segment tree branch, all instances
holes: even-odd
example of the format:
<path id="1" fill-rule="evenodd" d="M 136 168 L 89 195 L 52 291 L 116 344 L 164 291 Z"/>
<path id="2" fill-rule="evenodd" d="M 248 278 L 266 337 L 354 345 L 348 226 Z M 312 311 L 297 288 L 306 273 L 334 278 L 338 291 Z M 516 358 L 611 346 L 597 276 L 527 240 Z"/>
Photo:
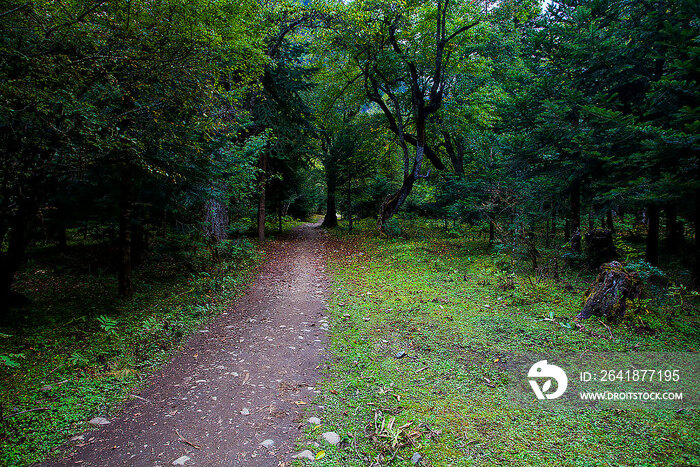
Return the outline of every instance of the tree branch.
<path id="1" fill-rule="evenodd" d="M 12 9 L 2 13 L 0 13 L 0 17 L 2 17 L 11 14 L 28 6 L 32 3 L 30 2 L 28 2 L 24 4 L 16 7 Z"/>

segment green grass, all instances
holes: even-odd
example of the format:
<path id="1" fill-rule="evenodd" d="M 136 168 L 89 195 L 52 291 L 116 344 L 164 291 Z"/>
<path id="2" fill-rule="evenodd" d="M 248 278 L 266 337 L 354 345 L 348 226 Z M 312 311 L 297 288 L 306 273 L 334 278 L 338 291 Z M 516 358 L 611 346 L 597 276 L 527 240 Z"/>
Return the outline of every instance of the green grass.
<path id="1" fill-rule="evenodd" d="M 559 281 L 534 277 L 522 263 L 508 273 L 501 270 L 497 255 L 477 236 L 455 237 L 422 227 L 409 232 L 408 238 L 378 238 L 373 232 L 373 223 L 367 222 L 351 237 L 340 227 L 331 246 L 329 271 L 335 283 L 329 309 L 331 328 L 331 356 L 319 400 L 323 427 L 309 431 L 299 446 L 307 446 L 323 431 L 337 431 L 344 440 L 337 448 L 321 442 L 325 455 L 314 466 L 411 465 L 411 456 L 418 451 L 423 457 L 423 465 L 444 466 L 512 465 L 517 466 L 548 465 L 595 466 L 700 465 L 700 417 L 695 410 L 669 411 L 635 408 L 564 408 L 532 407 L 511 400 L 506 383 L 510 374 L 496 361 L 506 355 L 534 352 L 629 351 L 695 351 L 700 343 L 697 303 L 680 308 L 673 298 L 661 293 L 648 303 L 657 321 L 650 320 L 656 334 L 639 334 L 631 324 L 614 326 L 609 330 L 598 319 L 585 322 L 586 329 L 602 337 L 565 327 L 581 308 L 583 293 L 594 275 L 563 269 Z M 403 350 L 405 357 L 395 358 Z"/>
<path id="2" fill-rule="evenodd" d="M 159 242 L 154 245 L 145 262 L 135 272 L 136 295 L 129 303 L 116 299 L 116 278 L 109 270 L 108 260 L 86 272 L 84 249 L 91 249 L 98 260 L 109 256 L 102 245 L 72 245 L 67 253 L 59 253 L 51 248 L 39 247 L 32 252 L 32 259 L 18 277 L 17 288 L 31 299 L 31 305 L 16 316 L 16 325 L 0 328 L 0 356 L 6 357 L 0 367 L 0 465 L 26 465 L 42 460 L 63 445 L 72 436 L 90 429 L 87 421 L 96 416 L 111 417 L 153 370 L 166 362 L 184 339 L 218 314 L 246 285 L 251 272 L 262 257 L 256 246 L 246 241 L 229 243 L 221 254 L 222 262 L 213 263 L 208 249 L 177 237 Z"/>

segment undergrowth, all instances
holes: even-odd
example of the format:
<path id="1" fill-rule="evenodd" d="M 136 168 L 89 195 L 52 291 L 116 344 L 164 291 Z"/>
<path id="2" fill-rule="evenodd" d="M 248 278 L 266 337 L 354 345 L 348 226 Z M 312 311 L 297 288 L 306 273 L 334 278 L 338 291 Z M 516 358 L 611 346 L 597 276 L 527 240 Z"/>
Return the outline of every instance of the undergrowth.
<path id="1" fill-rule="evenodd" d="M 643 408 L 560 408 L 556 410 L 513 402 L 508 391 L 509 368 L 502 366 L 504 356 L 528 353 L 608 351 L 697 351 L 700 341 L 697 300 L 685 289 L 655 289 L 645 305 L 653 314 L 654 331 L 645 333 L 625 323 L 613 327 L 597 319 L 588 320 L 582 330 L 572 322 L 582 305 L 582 298 L 594 274 L 561 267 L 557 279 L 537 274 L 520 261 L 504 260 L 504 253 L 490 248 L 478 234 L 454 235 L 413 223 L 401 236 L 379 238 L 374 232 L 374 222 L 356 223 L 355 234 L 349 235 L 343 226 L 332 232 L 335 239 L 329 245 L 329 268 L 335 287 L 330 307 L 331 354 L 318 403 L 323 407 L 321 428 L 308 431 L 305 448 L 324 431 L 337 431 L 343 439 L 338 446 L 320 445 L 324 453 L 314 466 L 411 466 L 419 455 L 423 466 L 541 465 L 596 466 L 700 465 L 700 416 L 693 408 L 681 405 L 682 410 L 655 410 Z"/>
<path id="2" fill-rule="evenodd" d="M 223 244 L 217 253 L 220 261 L 212 261 L 211 250 L 178 236 L 170 236 L 168 240 L 160 240 L 151 250 L 144 263 L 135 270 L 136 295 L 128 302 L 116 300 L 116 279 L 106 266 L 85 270 L 85 258 L 80 249 L 91 248 L 101 257 L 108 256 L 101 245 L 72 245 L 67 252 L 57 252 L 52 248 L 40 248 L 33 252 L 32 259 L 19 276 L 16 287 L 30 299 L 30 305 L 17 313 L 15 325 L 0 329 L 0 465 L 27 465 L 41 460 L 64 445 L 70 437 L 89 429 L 88 421 L 97 416 L 110 417 L 137 391 L 136 387 L 155 369 L 167 361 L 183 340 L 224 309 L 237 294 L 241 293 L 261 255 L 256 246 L 244 239 Z"/>

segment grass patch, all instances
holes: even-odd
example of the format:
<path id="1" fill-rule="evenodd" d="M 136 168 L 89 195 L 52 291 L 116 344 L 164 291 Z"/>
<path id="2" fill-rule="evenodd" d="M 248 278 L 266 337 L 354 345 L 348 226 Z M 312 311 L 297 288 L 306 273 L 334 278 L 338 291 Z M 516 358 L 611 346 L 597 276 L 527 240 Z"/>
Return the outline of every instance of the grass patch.
<path id="1" fill-rule="evenodd" d="M 171 236 L 167 241 L 161 240 L 153 246 L 144 263 L 135 272 L 136 295 L 130 303 L 116 300 L 117 282 L 107 262 L 86 268 L 92 253 L 97 258 L 109 257 L 106 245 L 72 244 L 66 252 L 59 252 L 52 248 L 39 248 L 32 252 L 32 259 L 17 279 L 17 288 L 31 299 L 31 304 L 17 314 L 15 325 L 0 330 L 0 465 L 27 465 L 41 460 L 61 447 L 72 436 L 90 429 L 87 421 L 96 416 L 110 417 L 118 412 L 123 404 L 152 371 L 167 361 L 185 339 L 224 309 L 234 297 L 242 292 L 254 268 L 263 259 L 259 248 L 247 240 L 229 241 L 218 252 L 221 261 L 213 263 L 209 249 L 192 243 L 184 237 Z"/>
<path id="2" fill-rule="evenodd" d="M 502 269 L 499 264 L 499 253 L 490 251 L 478 236 L 458 237 L 433 231 L 392 238 L 378 238 L 372 233 L 373 223 L 357 223 L 354 236 L 340 229 L 329 247 L 329 269 L 335 288 L 330 305 L 331 355 L 318 404 L 323 406 L 323 426 L 308 433 L 308 441 L 318 438 L 318 431 L 337 431 L 343 438 L 337 447 L 322 445 L 326 455 L 313 465 L 334 466 L 386 465 L 409 466 L 414 453 L 422 455 L 422 465 L 444 466 L 511 465 L 517 466 L 548 465 L 592 466 L 597 465 L 700 465 L 700 416 L 694 410 L 598 409 L 527 407 L 511 400 L 504 382 L 509 372 L 495 362 L 500 356 L 528 352 L 633 351 L 695 351 L 700 343 L 697 302 L 680 307 L 672 296 L 661 293 L 647 303 L 656 316 L 669 316 L 657 325 L 654 333 L 639 333 L 634 326 L 624 324 L 610 329 L 596 319 L 585 323 L 588 333 L 566 326 L 581 309 L 583 293 L 594 275 L 563 269 L 558 280 L 536 277 L 525 267 Z"/>

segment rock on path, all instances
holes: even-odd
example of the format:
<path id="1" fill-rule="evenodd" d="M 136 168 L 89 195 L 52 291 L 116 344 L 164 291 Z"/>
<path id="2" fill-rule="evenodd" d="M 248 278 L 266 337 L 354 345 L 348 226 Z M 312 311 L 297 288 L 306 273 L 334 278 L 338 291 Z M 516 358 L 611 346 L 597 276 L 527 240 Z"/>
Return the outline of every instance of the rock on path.
<path id="1" fill-rule="evenodd" d="M 64 458 L 44 464 L 54 466 L 156 466 L 178 465 L 197 466 L 275 466 L 292 460 L 294 444 L 305 424 L 304 410 L 315 395 L 315 384 L 320 378 L 319 367 L 325 345 L 327 322 L 324 315 L 327 286 L 323 263 L 323 233 L 317 226 L 307 225 L 295 230 L 287 239 L 269 242 L 266 247 L 268 260 L 247 293 L 211 324 L 191 337 L 179 354 L 157 374 L 151 376 L 143 391 L 126 405 L 122 414 L 111 419 L 110 423 L 84 436 L 87 440 Z"/>

